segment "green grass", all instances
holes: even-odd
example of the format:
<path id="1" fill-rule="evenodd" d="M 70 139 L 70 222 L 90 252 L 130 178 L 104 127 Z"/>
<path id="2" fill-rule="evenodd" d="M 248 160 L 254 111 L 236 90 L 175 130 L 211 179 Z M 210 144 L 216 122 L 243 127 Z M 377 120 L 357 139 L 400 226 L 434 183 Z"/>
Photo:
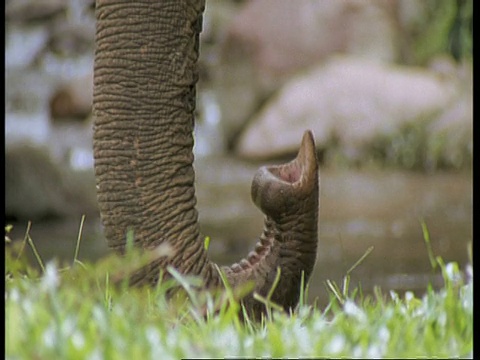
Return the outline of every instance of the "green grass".
<path id="1" fill-rule="evenodd" d="M 303 294 L 299 307 L 290 315 L 280 312 L 273 306 L 267 318 L 258 323 L 240 321 L 237 315 L 240 307 L 230 290 L 216 295 L 197 290 L 198 279 L 183 277 L 171 270 L 174 279 L 165 282 L 154 288 L 130 289 L 124 284 L 114 285 L 115 274 L 126 269 L 117 257 L 109 257 L 95 264 L 83 263 L 74 258 L 69 266 L 61 268 L 53 262 L 44 265 L 44 270 L 37 270 L 25 263 L 23 255 L 30 243 L 26 235 L 25 247 L 19 249 L 11 243 L 6 244 L 5 295 L 6 359 L 170 359 L 212 357 L 369 357 L 473 357 L 473 274 L 469 266 L 470 275 L 467 280 L 455 263 L 444 264 L 441 258 L 436 257 L 436 267 L 442 272 L 445 284 L 441 290 L 435 292 L 430 286 L 423 298 L 417 298 L 409 291 L 401 298 L 394 292 L 386 294 L 377 289 L 373 296 L 362 296 L 357 289 L 348 289 L 349 274 L 341 286 L 329 281 L 327 286 L 331 291 L 331 302 L 325 310 L 306 303 Z M 176 293 L 171 300 L 166 300 L 166 292 L 173 288 L 185 289 Z M 260 300 L 268 304 L 268 298 Z"/>

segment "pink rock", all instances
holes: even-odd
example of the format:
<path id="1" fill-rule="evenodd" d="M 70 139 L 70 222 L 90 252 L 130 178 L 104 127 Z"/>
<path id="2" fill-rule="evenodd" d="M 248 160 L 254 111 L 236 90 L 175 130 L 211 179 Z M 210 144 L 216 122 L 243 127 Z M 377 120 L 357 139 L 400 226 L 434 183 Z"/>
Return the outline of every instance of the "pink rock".
<path id="1" fill-rule="evenodd" d="M 449 107 L 456 98 L 458 91 L 458 83 L 431 70 L 405 66 L 391 65 L 348 57 L 335 57 L 323 66 L 318 67 L 288 82 L 275 98 L 266 104 L 241 135 L 236 150 L 239 155 L 245 158 L 265 158 L 283 155 L 294 151 L 299 138 L 305 129 L 312 129 L 315 135 L 317 146 L 324 149 L 333 140 L 340 144 L 347 154 L 360 151 L 362 147 L 377 136 L 392 134 L 405 124 L 417 121 L 428 121 Z"/>
<path id="2" fill-rule="evenodd" d="M 322 61 L 331 54 L 339 52 L 356 54 L 374 59 L 390 61 L 397 59 L 397 27 L 395 22 L 396 0 L 384 1 L 360 0 L 324 0 L 320 1 L 302 0 L 258 0 L 249 2 L 233 21 L 227 35 L 227 53 L 239 48 L 250 54 L 261 78 L 267 82 L 289 75 L 297 70 Z"/>

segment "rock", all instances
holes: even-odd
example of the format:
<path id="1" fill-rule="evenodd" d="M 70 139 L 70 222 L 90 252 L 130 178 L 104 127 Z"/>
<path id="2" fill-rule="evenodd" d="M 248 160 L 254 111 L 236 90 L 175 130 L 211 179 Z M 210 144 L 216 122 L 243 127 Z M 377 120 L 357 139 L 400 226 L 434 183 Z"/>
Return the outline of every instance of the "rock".
<path id="1" fill-rule="evenodd" d="M 5 17 L 7 21 L 18 22 L 41 21 L 49 20 L 59 14 L 66 12 L 68 3 L 63 0 L 13 0 L 5 3 Z"/>
<path id="2" fill-rule="evenodd" d="M 231 48 L 240 48 L 251 54 L 255 68 L 257 68 L 260 76 L 269 80 L 288 75 L 298 70 L 319 62 L 336 52 L 344 52 L 377 60 L 392 61 L 398 59 L 398 36 L 394 18 L 396 5 L 396 0 L 387 2 L 356 0 L 337 1 L 285 0 L 258 0 L 248 2 L 241 12 L 234 18 L 228 31 L 225 54 L 228 58 Z"/>
<path id="3" fill-rule="evenodd" d="M 93 74 L 91 73 L 85 76 L 75 78 L 59 86 L 50 100 L 50 112 L 52 120 L 71 119 L 71 118 L 85 120 L 91 112 L 93 99 Z"/>
<path id="4" fill-rule="evenodd" d="M 50 218 L 64 218 L 70 216 L 79 216 L 85 213 L 92 213 L 97 211 L 95 195 L 95 185 L 93 171 L 80 173 L 70 173 L 63 167 L 52 160 L 46 147 L 26 143 L 18 144 L 6 148 L 5 159 L 5 213 L 7 218 L 18 220 L 40 220 Z"/>
<path id="5" fill-rule="evenodd" d="M 427 160 L 427 165 L 431 170 L 442 165 L 451 166 L 457 168 L 464 166 L 471 166 L 473 157 L 473 86 L 472 65 L 467 62 L 461 64 L 459 68 L 452 68 L 451 62 L 443 61 L 440 64 L 437 60 L 431 66 L 443 72 L 448 78 L 457 77 L 461 85 L 459 89 L 458 101 L 456 101 L 427 127 L 427 132 L 430 136 L 428 141 L 429 153 Z"/>
<path id="6" fill-rule="evenodd" d="M 428 122 L 450 107 L 456 97 L 458 90 L 458 82 L 427 69 L 385 64 L 349 57 L 335 57 L 326 64 L 315 68 L 288 82 L 272 100 L 268 102 L 241 135 L 236 150 L 237 154 L 245 158 L 253 159 L 275 157 L 296 151 L 304 129 L 313 129 L 318 148 L 326 149 L 332 143 L 338 144 L 350 158 L 359 158 L 362 154 L 362 149 L 378 136 L 389 136 L 407 124 L 420 121 Z"/>
<path id="7" fill-rule="evenodd" d="M 308 0 L 258 0 L 246 2 L 233 19 L 224 36 L 219 64 L 216 68 L 215 77 L 216 86 L 220 89 L 218 95 L 222 118 L 230 142 L 240 131 L 246 122 L 275 89 L 294 74 L 301 70 L 322 62 L 335 53 L 348 53 L 378 61 L 394 61 L 398 59 L 400 50 L 398 27 L 396 16 L 397 1 L 331 0 L 314 1 Z"/>

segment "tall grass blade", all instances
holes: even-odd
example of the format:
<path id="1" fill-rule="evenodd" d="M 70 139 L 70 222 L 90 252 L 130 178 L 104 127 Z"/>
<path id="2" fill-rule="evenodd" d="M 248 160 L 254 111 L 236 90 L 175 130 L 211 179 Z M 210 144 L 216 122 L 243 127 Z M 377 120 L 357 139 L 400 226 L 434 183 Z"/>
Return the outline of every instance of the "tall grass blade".
<path id="1" fill-rule="evenodd" d="M 348 294 L 350 279 L 350 275 L 347 274 L 344 278 L 343 283 L 343 296 L 345 299 L 348 298 Z"/>
<path id="2" fill-rule="evenodd" d="M 301 275 L 300 294 L 298 306 L 300 307 L 304 306 L 305 302 L 305 292 L 307 291 L 305 288 L 305 275 L 303 269 Z"/>
<path id="3" fill-rule="evenodd" d="M 238 317 L 236 314 L 238 314 L 240 305 L 236 300 L 234 292 L 229 283 L 227 279 L 225 274 L 217 264 L 214 264 L 220 276 L 222 282 L 224 286 L 227 298 L 227 303 L 232 312 L 235 314 L 235 316 L 232 316 L 235 328 L 240 331 L 241 325 Z M 242 303 L 241 308 L 243 314 L 243 318 L 244 318 L 246 322 L 250 322 L 247 312 L 245 308 Z"/>
<path id="4" fill-rule="evenodd" d="M 17 262 L 20 258 L 28 241 L 28 238 L 31 227 L 31 221 L 28 221 L 27 226 L 27 227 L 22 244 L 17 256 L 16 260 Z"/>
<path id="5" fill-rule="evenodd" d="M 345 301 L 344 297 L 343 297 L 342 293 L 338 287 L 336 283 L 328 279 L 326 281 L 327 286 L 341 304 L 343 305 Z"/>
<path id="6" fill-rule="evenodd" d="M 43 262 L 36 248 L 32 239 L 29 234 L 27 235 L 28 243 L 30 246 L 31 247 L 36 259 L 40 266 L 42 270 L 42 273 L 45 273 L 45 267 Z"/>
<path id="7" fill-rule="evenodd" d="M 83 229 L 85 219 L 85 215 L 82 215 L 79 229 L 74 256 L 73 265 L 78 262 L 78 257 L 80 245 Z"/>
<path id="8" fill-rule="evenodd" d="M 197 278 L 191 277 L 187 277 L 178 272 L 175 268 L 170 266 L 166 269 L 172 276 L 182 287 L 186 292 L 193 304 L 197 309 L 201 307 L 197 296 L 194 291 L 194 287 L 198 287 L 201 286 L 201 280 Z"/>
<path id="9" fill-rule="evenodd" d="M 277 287 L 280 280 L 281 274 L 281 268 L 277 267 L 276 277 L 275 278 L 271 288 L 270 289 L 266 297 L 264 297 L 259 294 L 255 292 L 253 295 L 254 299 L 261 302 L 262 303 L 266 306 L 267 316 L 268 320 L 272 320 L 272 314 L 271 310 L 274 309 L 281 312 L 285 309 L 272 301 L 271 300 L 271 299 L 276 288 Z"/>
<path id="10" fill-rule="evenodd" d="M 272 297 L 274 292 L 277 287 L 280 280 L 281 274 L 281 268 L 279 267 L 277 267 L 276 277 L 275 278 L 271 288 L 270 289 L 267 295 L 267 300 L 270 301 Z"/>
<path id="11" fill-rule="evenodd" d="M 356 267 L 360 265 L 361 262 L 373 251 L 374 247 L 375 246 L 370 246 L 366 251 L 350 268 L 346 273 L 346 275 L 349 275 Z"/>
<path id="12" fill-rule="evenodd" d="M 437 266 L 437 262 L 434 255 L 431 244 L 430 235 L 426 224 L 424 220 L 419 221 L 421 224 L 424 242 L 425 242 L 429 259 L 432 269 L 435 270 Z"/>

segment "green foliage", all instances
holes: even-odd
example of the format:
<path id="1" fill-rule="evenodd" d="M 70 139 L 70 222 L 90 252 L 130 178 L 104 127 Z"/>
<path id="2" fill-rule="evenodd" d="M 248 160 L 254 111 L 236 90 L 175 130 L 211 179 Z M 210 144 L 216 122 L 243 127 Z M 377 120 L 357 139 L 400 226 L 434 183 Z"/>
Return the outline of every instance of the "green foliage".
<path id="1" fill-rule="evenodd" d="M 371 142 L 365 149 L 364 162 L 370 161 L 375 164 L 386 167 L 395 167 L 407 169 L 418 170 L 459 169 L 470 169 L 472 165 L 473 154 L 473 150 L 467 137 L 459 130 L 458 133 L 458 139 L 454 139 L 456 144 L 451 144 L 452 138 L 450 133 L 450 142 L 446 137 L 447 133 L 435 134 L 430 134 L 427 126 L 428 122 L 421 121 L 411 123 L 404 126 L 396 132 L 388 136 L 380 135 Z"/>
<path id="2" fill-rule="evenodd" d="M 366 166 L 372 166 L 378 168 L 396 168 L 423 171 L 431 171 L 443 169 L 471 169 L 473 158 L 473 145 L 467 132 L 462 129 L 453 129 L 433 133 L 428 126 L 433 123 L 428 118 L 415 120 L 404 125 L 396 131 L 388 135 L 380 134 L 373 138 L 354 154 L 346 153 L 345 149 L 340 144 L 333 142 L 327 146 L 327 150 L 324 159 L 327 164 L 337 167 Z"/>
<path id="3" fill-rule="evenodd" d="M 437 256 L 436 261 L 443 275 L 445 286 L 439 292 L 430 288 L 422 299 L 408 291 L 403 299 L 392 291 L 388 297 L 377 288 L 374 296 L 362 296 L 361 291 L 349 289 L 348 274 L 341 287 L 330 281 L 332 292 L 330 305 L 324 310 L 305 303 L 304 293 L 297 309 L 291 314 L 286 314 L 271 302 L 271 294 L 259 299 L 269 307 L 269 315 L 261 322 L 241 321 L 238 316 L 241 307 L 237 300 L 238 296 L 227 286 L 226 290 L 216 294 L 200 291 L 200 279 L 183 276 L 173 269 L 167 269 L 171 276 L 154 288 L 133 288 L 115 285 L 111 278 L 124 266 L 117 257 L 109 257 L 96 264 L 75 262 L 67 269 L 60 269 L 54 261 L 47 263 L 42 274 L 30 271 L 27 264 L 21 262 L 22 253 L 11 251 L 13 244 L 6 242 L 7 254 L 5 300 L 6 359 L 55 358 L 68 359 L 101 358 L 111 359 L 154 358 L 169 359 L 209 357 L 473 357 L 473 285 L 471 277 L 465 280 L 456 263 L 445 264 Z M 360 261 L 372 250 L 368 250 Z"/>
<path id="4" fill-rule="evenodd" d="M 372 154 L 386 164 L 394 165 L 409 169 L 416 169 L 421 168 L 425 165 L 426 151 L 426 145 L 427 134 L 424 125 L 420 123 L 415 123 L 407 125 L 396 134 L 390 137 L 379 138 L 372 146 L 373 149 Z"/>
<path id="5" fill-rule="evenodd" d="M 427 0 L 423 5 L 426 7 L 427 17 L 418 31 L 413 47 L 414 55 L 416 59 L 416 63 L 422 64 L 428 62 L 434 55 L 448 53 L 457 59 L 471 59 L 473 54 L 473 33 L 472 28 L 473 4 L 473 0 Z"/>

